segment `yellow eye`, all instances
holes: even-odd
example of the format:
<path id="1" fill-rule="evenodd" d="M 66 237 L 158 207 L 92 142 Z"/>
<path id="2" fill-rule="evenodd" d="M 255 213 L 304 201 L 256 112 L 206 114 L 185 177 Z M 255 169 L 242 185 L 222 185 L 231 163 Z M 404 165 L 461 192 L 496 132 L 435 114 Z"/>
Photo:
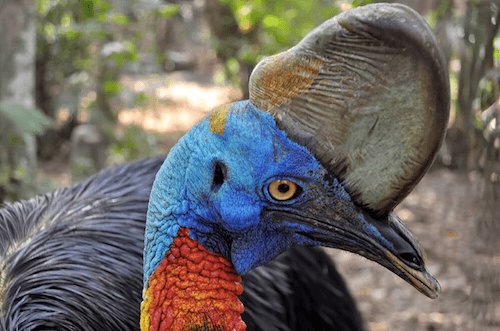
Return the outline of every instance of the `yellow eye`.
<path id="1" fill-rule="evenodd" d="M 291 199 L 296 194 L 298 186 L 291 181 L 287 180 L 276 180 L 271 182 L 268 188 L 269 193 L 273 199 L 280 201 L 285 201 Z"/>

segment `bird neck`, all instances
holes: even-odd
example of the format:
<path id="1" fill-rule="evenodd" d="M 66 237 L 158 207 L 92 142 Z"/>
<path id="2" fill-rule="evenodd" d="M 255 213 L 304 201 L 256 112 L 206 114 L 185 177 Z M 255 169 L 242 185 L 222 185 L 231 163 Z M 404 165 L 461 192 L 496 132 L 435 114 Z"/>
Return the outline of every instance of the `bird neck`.
<path id="1" fill-rule="evenodd" d="M 224 257 L 222 247 L 210 247 L 210 241 L 204 241 L 203 224 L 199 222 L 200 217 L 210 219 L 215 216 L 208 214 L 198 215 L 199 207 L 188 190 L 188 185 L 201 179 L 187 176 L 187 169 L 196 163 L 193 159 L 193 146 L 197 146 L 196 139 L 205 139 L 197 136 L 197 130 L 192 130 L 182 138 L 170 152 L 163 165 L 158 172 L 151 193 L 147 215 L 144 249 L 144 282 L 143 301 L 141 305 L 141 330 L 245 330 L 246 326 L 241 317 L 244 308 L 238 297 L 243 291 L 241 280 L 230 259 Z"/>

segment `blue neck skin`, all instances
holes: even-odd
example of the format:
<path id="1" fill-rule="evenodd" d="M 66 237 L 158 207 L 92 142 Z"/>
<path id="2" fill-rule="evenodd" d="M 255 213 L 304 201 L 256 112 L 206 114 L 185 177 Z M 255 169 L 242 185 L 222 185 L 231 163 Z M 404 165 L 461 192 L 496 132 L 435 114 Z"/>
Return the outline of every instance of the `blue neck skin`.
<path id="1" fill-rule="evenodd" d="M 324 182 L 328 174 L 308 150 L 287 138 L 286 134 L 278 128 L 272 116 L 255 108 L 247 100 L 231 105 L 224 122 L 224 129 L 222 134 L 212 131 L 209 116 L 187 133 L 170 152 L 158 173 L 151 194 L 147 216 L 144 257 L 144 281 L 146 285 L 151 275 L 163 259 L 180 227 L 190 228 L 190 236 L 212 252 L 221 254 L 233 263 L 236 271 L 241 274 L 272 259 L 292 245 L 316 245 L 309 239 L 263 217 L 263 209 L 270 206 L 267 187 L 272 180 L 293 178 L 306 188 L 309 182 Z M 336 179 L 328 179 L 328 185 L 333 189 L 338 200 L 350 201 L 350 197 Z M 223 163 L 225 171 L 222 185 L 214 187 L 214 167 L 217 162 Z M 300 204 L 300 199 L 293 204 Z"/>

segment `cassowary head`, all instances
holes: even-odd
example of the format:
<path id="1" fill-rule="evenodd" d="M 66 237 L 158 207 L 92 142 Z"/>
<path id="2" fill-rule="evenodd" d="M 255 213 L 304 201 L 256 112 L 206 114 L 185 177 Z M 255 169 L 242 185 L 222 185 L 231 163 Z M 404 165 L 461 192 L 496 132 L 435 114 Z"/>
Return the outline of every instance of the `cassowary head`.
<path id="1" fill-rule="evenodd" d="M 250 100 L 217 108 L 180 140 L 171 152 L 157 175 L 149 205 L 145 252 L 145 283 L 171 249 L 181 228 L 189 229 L 189 238 L 230 262 L 237 273 L 241 274 L 270 260 L 292 245 L 319 245 L 338 248 L 359 254 L 379 263 L 400 276 L 429 297 L 436 297 L 440 285 L 425 269 L 423 254 L 417 243 L 392 210 L 413 188 L 429 167 L 442 140 L 448 116 L 448 85 L 446 71 L 431 31 L 418 14 L 402 5 L 371 5 L 344 13 L 322 24 L 290 50 L 265 59 L 256 67 L 250 79 Z"/>

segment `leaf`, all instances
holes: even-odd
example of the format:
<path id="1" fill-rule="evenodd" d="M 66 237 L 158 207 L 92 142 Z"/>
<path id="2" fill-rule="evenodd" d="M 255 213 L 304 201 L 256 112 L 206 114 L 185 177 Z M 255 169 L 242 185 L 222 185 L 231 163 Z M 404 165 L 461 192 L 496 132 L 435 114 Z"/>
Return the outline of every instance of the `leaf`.
<path id="1" fill-rule="evenodd" d="M 117 81 L 113 80 L 107 80 L 109 81 L 105 81 L 103 86 L 104 90 L 105 93 L 109 95 L 114 95 L 120 92 L 121 88 L 121 84 Z"/>
<path id="2" fill-rule="evenodd" d="M 175 4 L 168 4 L 170 5 L 165 5 L 158 9 L 158 13 L 161 17 L 168 18 L 172 17 L 173 16 L 179 12 L 180 8 L 180 6 Z"/>
<path id="3" fill-rule="evenodd" d="M 44 114 L 36 108 L 31 108 L 15 103 L 10 103 L 4 102 L 0 104 L 0 115 L 6 118 L 16 127 L 24 134 L 39 134 L 43 132 L 45 128 L 51 125 L 52 121 Z"/>
<path id="4" fill-rule="evenodd" d="M 266 15 L 263 20 L 263 23 L 265 27 L 270 28 L 279 28 L 287 25 L 287 21 L 280 17 L 273 15 Z"/>
<path id="5" fill-rule="evenodd" d="M 51 4 L 50 0 L 39 0 L 36 2 L 37 6 L 37 11 L 40 16 L 46 16 L 49 11 L 50 10 L 52 5 Z"/>
<path id="6" fill-rule="evenodd" d="M 493 43 L 494 47 L 494 60 L 496 61 L 500 61 L 500 37 L 496 37 L 498 38 L 495 38 Z"/>
<path id="7" fill-rule="evenodd" d="M 114 24 L 122 26 L 128 25 L 130 22 L 129 18 L 125 15 L 121 14 L 112 14 L 110 18 L 111 22 Z"/>
<path id="8" fill-rule="evenodd" d="M 94 16 L 94 1 L 90 0 L 82 0 L 80 3 L 85 18 L 90 18 Z"/>

